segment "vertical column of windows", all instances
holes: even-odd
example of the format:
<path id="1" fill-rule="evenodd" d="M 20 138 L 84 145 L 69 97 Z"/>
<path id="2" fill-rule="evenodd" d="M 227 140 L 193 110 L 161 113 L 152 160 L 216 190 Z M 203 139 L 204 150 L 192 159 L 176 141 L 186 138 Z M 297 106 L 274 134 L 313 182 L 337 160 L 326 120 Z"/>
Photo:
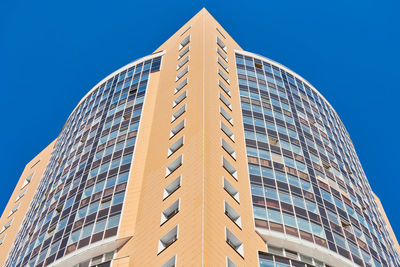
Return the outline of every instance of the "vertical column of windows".
<path id="1" fill-rule="evenodd" d="M 167 153 L 167 157 L 170 162 L 166 168 L 165 179 L 170 180 L 168 185 L 163 189 L 163 204 L 164 208 L 161 214 L 161 218 L 160 227 L 168 229 L 170 226 L 167 222 L 180 211 L 180 206 L 181 202 L 180 198 L 175 197 L 174 193 L 180 188 L 181 184 L 182 174 L 174 175 L 179 172 L 179 168 L 183 163 L 183 154 L 179 153 L 184 145 L 184 135 L 179 133 L 185 128 L 185 120 L 184 115 L 186 111 L 187 105 L 185 102 L 187 95 L 188 76 L 190 55 L 189 54 L 191 36 L 189 34 L 180 41 L 178 51 L 177 73 L 175 81 L 176 83 L 175 87 L 173 91 L 174 99 L 172 105 L 171 130 L 169 136 L 170 144 Z M 158 254 L 162 253 L 165 250 L 178 239 L 178 233 L 179 225 L 177 225 L 159 239 L 158 246 Z M 176 266 L 177 255 L 175 255 L 162 265 L 162 267 L 171 267 Z M 180 35 L 182 36 L 191 28 L 190 27 Z"/>
<path id="2" fill-rule="evenodd" d="M 12 216 L 16 213 L 21 203 L 20 199 L 24 196 L 27 190 L 27 187 L 31 181 L 34 174 L 34 172 L 24 179 L 22 186 L 21 186 L 19 195 L 17 197 L 14 202 L 16 203 L 12 209 L 10 211 L 7 217 L 8 218 L 10 218 L 2 227 L 0 230 L 0 240 L 1 240 L 0 245 L 3 243 L 7 233 L 3 233 L 11 226 L 14 219 Z M 40 159 L 34 163 L 30 166 L 31 170 L 40 160 Z"/>
<path id="3" fill-rule="evenodd" d="M 237 211 L 239 208 L 239 194 L 235 187 L 236 186 L 238 178 L 236 166 L 236 155 L 233 131 L 234 121 L 232 115 L 232 105 L 230 101 L 231 96 L 230 85 L 227 49 L 225 44 L 220 37 L 225 38 L 225 37 L 217 27 L 217 31 L 220 36 L 216 37 L 216 49 L 217 65 L 219 96 L 219 110 L 221 117 L 220 123 L 222 132 L 221 138 L 222 158 L 222 166 L 226 171 L 228 175 L 224 176 L 222 186 L 230 197 L 226 198 L 223 205 L 225 215 L 233 222 L 232 226 L 225 226 L 225 237 L 227 244 L 231 247 L 242 257 L 244 257 L 243 244 L 232 231 L 242 230 L 241 217 Z M 227 266 L 231 267 L 237 265 L 227 256 Z"/>

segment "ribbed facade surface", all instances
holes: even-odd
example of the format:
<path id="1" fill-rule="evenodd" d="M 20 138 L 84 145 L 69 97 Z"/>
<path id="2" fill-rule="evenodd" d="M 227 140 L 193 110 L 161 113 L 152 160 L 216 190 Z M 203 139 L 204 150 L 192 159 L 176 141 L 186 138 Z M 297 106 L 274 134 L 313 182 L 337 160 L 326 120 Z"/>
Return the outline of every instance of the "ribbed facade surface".
<path id="1" fill-rule="evenodd" d="M 371 267 L 400 266 L 399 245 L 379 200 L 373 192 L 364 173 L 349 135 L 335 110 L 313 86 L 293 71 L 267 58 L 243 50 L 204 8 L 152 54 L 131 63 L 111 74 L 89 90 L 69 116 L 58 137 L 26 166 L 0 220 L 0 263 L 7 267 L 38 266 L 98 267 L 157 266 L 164 267 L 189 266 L 334 267 L 360 266 Z"/>

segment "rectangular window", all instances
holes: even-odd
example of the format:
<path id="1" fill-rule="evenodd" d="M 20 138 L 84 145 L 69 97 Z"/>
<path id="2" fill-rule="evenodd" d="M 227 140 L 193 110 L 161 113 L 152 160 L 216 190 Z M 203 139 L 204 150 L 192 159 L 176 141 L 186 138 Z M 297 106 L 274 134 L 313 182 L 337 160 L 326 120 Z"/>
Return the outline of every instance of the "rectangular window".
<path id="1" fill-rule="evenodd" d="M 232 110 L 232 106 L 231 104 L 225 96 L 224 98 L 224 95 L 220 93 L 220 100 L 231 110 Z"/>
<path id="2" fill-rule="evenodd" d="M 30 168 L 32 168 L 40 162 L 40 159 L 39 159 L 34 163 L 32 164 Z"/>
<path id="3" fill-rule="evenodd" d="M 241 227 L 241 218 L 239 214 L 225 201 L 225 213 L 240 229 Z"/>
<path id="4" fill-rule="evenodd" d="M 283 248 L 276 247 L 274 246 L 268 245 L 268 252 L 269 252 L 276 255 L 284 256 L 284 252 Z"/>
<path id="5" fill-rule="evenodd" d="M 178 60 L 188 53 L 189 51 L 189 46 L 186 47 L 186 48 L 181 51 L 178 55 Z"/>
<path id="6" fill-rule="evenodd" d="M 234 135 L 232 131 L 221 121 L 221 129 L 233 142 L 234 140 Z"/>
<path id="7" fill-rule="evenodd" d="M 14 218 L 11 219 L 4 225 L 0 231 L 0 235 L 2 233 L 11 226 L 12 223 Z"/>
<path id="8" fill-rule="evenodd" d="M 82 234 L 81 239 L 85 238 L 91 235 L 93 228 L 94 224 L 93 223 L 89 225 L 84 227 L 82 231 Z"/>
<path id="9" fill-rule="evenodd" d="M 176 267 L 176 257 L 177 259 L 176 255 L 171 258 L 165 263 L 160 267 Z"/>
<path id="10" fill-rule="evenodd" d="M 170 219 L 176 214 L 179 212 L 180 205 L 180 201 L 179 199 L 172 204 L 166 209 L 162 212 L 161 216 L 161 220 L 160 225 L 164 224 L 164 223 Z"/>
<path id="11" fill-rule="evenodd" d="M 225 40 L 226 38 L 225 36 L 218 27 L 216 27 L 216 29 L 221 35 Z"/>
<path id="12" fill-rule="evenodd" d="M 113 228 L 118 226 L 119 224 L 120 218 L 120 214 L 117 215 L 109 218 L 108 221 L 107 229 Z"/>
<path id="13" fill-rule="evenodd" d="M 173 122 L 181 116 L 186 110 L 186 104 L 184 105 L 172 115 L 171 123 L 172 122 Z"/>
<path id="14" fill-rule="evenodd" d="M 175 94 L 185 87 L 188 83 L 188 78 L 186 77 L 181 83 L 177 85 L 174 91 L 174 95 Z"/>
<path id="15" fill-rule="evenodd" d="M 217 46 L 217 51 L 218 55 L 220 55 L 227 63 L 228 61 L 228 59 L 226 54 L 218 47 Z"/>
<path id="16" fill-rule="evenodd" d="M 15 200 L 15 202 L 16 202 L 22 198 L 25 194 L 26 193 L 26 189 L 20 193 Z"/>
<path id="17" fill-rule="evenodd" d="M 185 120 L 183 120 L 179 123 L 171 130 L 170 135 L 170 139 L 172 138 L 178 133 L 185 127 Z"/>
<path id="18" fill-rule="evenodd" d="M 233 148 L 222 138 L 221 139 L 221 143 L 222 147 L 232 158 L 236 160 L 236 154 Z"/>
<path id="19" fill-rule="evenodd" d="M 62 229 L 66 226 L 68 217 L 65 217 L 63 220 L 62 218 L 58 224 L 56 232 L 57 231 L 58 231 Z M 79 216 L 78 219 L 80 219 Z M 85 211 L 86 213 L 86 210 Z"/>
<path id="20" fill-rule="evenodd" d="M 167 186 L 164 188 L 163 199 L 164 200 L 172 194 L 177 190 L 180 188 L 181 184 L 181 176 L 180 176 L 177 178 Z"/>
<path id="21" fill-rule="evenodd" d="M 239 193 L 231 184 L 226 178 L 223 178 L 223 188 L 227 191 L 229 195 L 233 198 L 239 203 Z"/>
<path id="22" fill-rule="evenodd" d="M 219 67 L 218 69 L 218 73 L 229 85 L 230 83 L 229 78 Z"/>
<path id="23" fill-rule="evenodd" d="M 177 140 L 174 144 L 169 147 L 168 152 L 168 157 L 169 157 L 174 153 L 180 148 L 183 146 L 184 142 L 184 138 L 183 136 Z"/>
<path id="24" fill-rule="evenodd" d="M 189 68 L 187 65 L 183 70 L 179 73 L 178 74 L 176 77 L 176 81 L 178 81 L 180 79 L 188 72 Z"/>
<path id="25" fill-rule="evenodd" d="M 221 39 L 217 36 L 217 43 L 222 50 L 223 48 L 223 50 L 226 54 L 227 50 L 226 46 Z"/>
<path id="26" fill-rule="evenodd" d="M 166 177 L 170 175 L 172 173 L 182 165 L 182 160 L 183 156 L 181 155 L 171 163 L 166 169 L 166 175 L 165 175 Z"/>
<path id="27" fill-rule="evenodd" d="M 31 182 L 33 175 L 33 173 L 26 178 L 25 179 L 21 187 L 21 190 L 27 185 Z"/>
<path id="28" fill-rule="evenodd" d="M 178 70 L 183 66 L 189 61 L 189 56 L 186 56 L 182 61 L 178 63 L 177 67 L 177 71 Z"/>
<path id="29" fill-rule="evenodd" d="M 188 43 L 189 45 L 190 39 L 190 35 L 187 36 L 187 37 L 183 39 L 180 43 L 179 50 L 180 50 L 186 46 Z"/>
<path id="30" fill-rule="evenodd" d="M 20 203 L 18 203 L 10 212 L 8 215 L 8 217 L 9 217 L 17 211 L 20 205 Z"/>
<path id="31" fill-rule="evenodd" d="M 244 258 L 244 253 L 243 244 L 227 227 L 226 230 L 226 241 L 240 256 Z"/>
<path id="32" fill-rule="evenodd" d="M 94 234 L 99 232 L 104 231 L 104 230 L 106 226 L 106 220 L 102 220 L 102 221 L 96 223 L 94 230 L 93 234 L 94 232 Z"/>
<path id="33" fill-rule="evenodd" d="M 231 260 L 229 260 L 231 259 L 227 257 L 227 267 L 237 267 L 237 265 Z"/>
<path id="34" fill-rule="evenodd" d="M 158 253 L 161 253 L 163 251 L 176 241 L 178 237 L 178 226 L 175 226 L 174 228 L 165 235 L 159 240 L 158 251 Z"/>
<path id="35" fill-rule="evenodd" d="M 187 95 L 187 91 L 185 91 L 173 101 L 173 108 L 183 101 L 186 97 Z"/>
<path id="36" fill-rule="evenodd" d="M 228 73 L 229 73 L 229 71 L 228 67 L 220 57 L 219 56 L 217 60 L 221 67 L 223 67 L 224 70 Z"/>
<path id="37" fill-rule="evenodd" d="M 231 96 L 230 90 L 225 85 L 220 79 L 218 82 L 218 83 L 221 89 L 229 96 Z"/>
<path id="38" fill-rule="evenodd" d="M 227 172 L 233 177 L 237 180 L 238 179 L 237 174 L 237 170 L 229 163 L 230 162 L 226 160 L 225 157 L 222 157 L 222 165 Z"/>
<path id="39" fill-rule="evenodd" d="M 335 233 L 333 233 L 334 235 L 334 237 L 336 244 L 343 248 L 347 250 L 346 242 L 344 238 L 341 236 Z"/>
<path id="40" fill-rule="evenodd" d="M 220 113 L 233 127 L 233 119 L 227 111 L 225 111 L 220 105 Z"/>
<path id="41" fill-rule="evenodd" d="M 187 32 L 191 27 L 191 24 L 187 29 L 182 32 L 180 36 L 181 36 Z M 165 267 L 167 266 L 162 266 Z"/>
<path id="42" fill-rule="evenodd" d="M 67 245 L 69 245 L 75 243 L 79 240 L 79 236 L 80 236 L 81 229 L 80 229 L 76 231 L 71 234 L 68 241 Z"/>

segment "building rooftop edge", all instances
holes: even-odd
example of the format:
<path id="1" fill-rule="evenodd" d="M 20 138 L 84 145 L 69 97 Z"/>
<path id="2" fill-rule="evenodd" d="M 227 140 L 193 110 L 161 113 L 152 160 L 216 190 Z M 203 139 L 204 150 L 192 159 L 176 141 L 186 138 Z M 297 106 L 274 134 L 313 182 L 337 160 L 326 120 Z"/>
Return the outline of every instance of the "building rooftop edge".
<path id="1" fill-rule="evenodd" d="M 70 117 L 83 101 L 100 85 L 107 80 L 118 73 L 132 66 L 140 63 L 147 60 L 151 59 L 155 57 L 161 56 L 165 54 L 165 53 L 164 49 L 163 51 L 158 51 L 153 53 L 153 54 L 140 58 L 129 63 L 111 73 L 101 80 L 88 91 L 81 99 L 72 111 L 68 117 L 65 123 L 66 123 Z M 64 124 L 62 128 L 63 129 L 65 125 L 66 124 Z"/>

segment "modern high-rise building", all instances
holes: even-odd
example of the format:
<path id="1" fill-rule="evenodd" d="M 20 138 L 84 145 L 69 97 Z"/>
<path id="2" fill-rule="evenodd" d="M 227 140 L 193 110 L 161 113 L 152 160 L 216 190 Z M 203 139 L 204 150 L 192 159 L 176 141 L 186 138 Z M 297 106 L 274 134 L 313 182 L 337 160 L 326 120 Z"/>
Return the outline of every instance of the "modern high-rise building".
<path id="1" fill-rule="evenodd" d="M 310 83 L 289 69 L 267 58 L 243 50 L 204 8 L 152 54 L 131 63 L 109 75 L 88 91 L 69 116 L 58 137 L 27 165 L 0 219 L 0 263 L 7 267 L 16 266 L 102 266 L 153 266 L 157 267 L 188 266 L 260 266 L 264 267 L 311 266 L 400 266 L 399 247 L 379 200 L 370 188 L 348 133 L 334 109 Z"/>

